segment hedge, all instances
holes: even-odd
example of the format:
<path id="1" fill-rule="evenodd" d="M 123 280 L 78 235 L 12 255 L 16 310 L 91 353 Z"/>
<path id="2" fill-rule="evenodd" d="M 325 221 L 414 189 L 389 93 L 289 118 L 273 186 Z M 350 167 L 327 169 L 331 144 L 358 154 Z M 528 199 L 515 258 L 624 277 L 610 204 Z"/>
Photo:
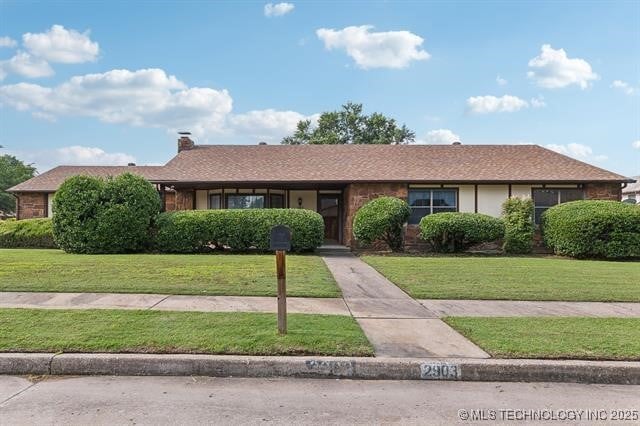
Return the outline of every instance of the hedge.
<path id="1" fill-rule="evenodd" d="M 533 220 L 534 212 L 534 204 L 532 198 L 525 198 L 513 197 L 508 199 L 503 203 L 502 210 L 502 216 L 505 227 L 505 231 L 503 249 L 506 253 L 515 254 L 526 254 L 532 251 L 535 228 Z"/>
<path id="2" fill-rule="evenodd" d="M 51 219 L 46 218 L 28 219 L 17 221 L 16 219 L 0 221 L 0 248 L 56 248 L 54 241 L 52 225 Z"/>
<path id="3" fill-rule="evenodd" d="M 158 216 L 155 239 L 155 248 L 162 252 L 187 253 L 201 252 L 215 248 L 226 248 L 237 251 L 244 251 L 252 248 L 263 251 L 269 250 L 270 229 L 276 225 L 287 225 L 292 231 L 292 250 L 297 252 L 310 251 L 322 245 L 324 238 L 324 223 L 322 217 L 316 212 L 300 209 L 243 209 L 241 210 L 219 210 L 185 211 L 163 213 Z"/>
<path id="4" fill-rule="evenodd" d="M 150 231 L 156 217 L 160 210 L 160 198 L 154 187 L 142 177 L 128 173 L 112 178 L 105 179 L 81 175 L 68 178 L 60 187 L 53 201 L 53 229 L 56 243 L 65 251 L 76 253 L 125 253 L 146 250 L 150 243 Z"/>
<path id="5" fill-rule="evenodd" d="M 615 201 L 583 200 L 560 204 L 549 209 L 542 216 L 542 229 L 545 243 L 557 254 L 581 258 L 606 258 L 615 259 L 640 257 L 640 207 Z"/>
<path id="6" fill-rule="evenodd" d="M 407 203 L 400 199 L 392 197 L 381 197 L 370 201 L 363 205 L 356 213 L 353 224 L 353 232 L 356 239 L 365 244 L 369 244 L 378 239 L 382 240 L 390 247 L 392 251 L 398 251 L 402 250 L 403 244 L 403 226 L 407 221 L 410 215 L 410 209 Z"/>
<path id="7" fill-rule="evenodd" d="M 501 220 L 485 214 L 472 213 L 446 212 L 424 216 L 420 222 L 421 238 L 428 242 L 436 252 L 460 252 L 472 245 L 479 243 L 496 241 L 504 236 L 504 225 Z"/>

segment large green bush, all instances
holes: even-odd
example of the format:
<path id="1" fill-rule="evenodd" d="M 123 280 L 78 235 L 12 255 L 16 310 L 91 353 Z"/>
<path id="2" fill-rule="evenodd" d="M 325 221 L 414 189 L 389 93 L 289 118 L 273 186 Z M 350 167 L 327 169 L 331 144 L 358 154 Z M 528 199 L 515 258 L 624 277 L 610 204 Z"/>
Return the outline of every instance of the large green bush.
<path id="1" fill-rule="evenodd" d="M 148 248 L 150 241 L 150 231 L 156 217 L 160 210 L 160 198 L 153 186 L 145 178 L 128 173 L 112 178 L 104 179 L 86 176 L 75 176 L 68 179 L 61 185 L 53 200 L 53 230 L 56 243 L 66 251 L 76 253 L 119 253 L 140 251 Z"/>
<path id="2" fill-rule="evenodd" d="M 423 217 L 420 223 L 421 237 L 429 243 L 436 252 L 460 252 L 472 245 L 479 243 L 496 241 L 504 236 L 504 225 L 501 220 L 485 214 L 473 213 L 445 212 L 430 215 Z"/>
<path id="3" fill-rule="evenodd" d="M 44 218 L 39 219 L 11 220 L 0 221 L 0 248 L 55 248 L 51 219 Z"/>
<path id="4" fill-rule="evenodd" d="M 381 197 L 370 201 L 363 205 L 356 213 L 353 224 L 353 232 L 356 239 L 365 244 L 369 244 L 378 239 L 385 241 L 392 251 L 400 251 L 403 246 L 403 226 L 407 221 L 410 215 L 410 209 L 407 203 L 400 199 L 392 197 Z"/>
<path id="5" fill-rule="evenodd" d="M 545 243 L 558 254 L 582 258 L 588 257 L 603 258 L 625 258 L 640 257 L 640 207 L 615 201 L 583 200 L 560 204 L 551 208 L 544 213 L 542 219 L 543 232 Z"/>
<path id="6" fill-rule="evenodd" d="M 505 227 L 505 231 L 503 249 L 506 253 L 517 254 L 526 254 L 532 251 L 535 228 L 533 220 L 534 210 L 534 204 L 531 198 L 512 197 L 506 200 L 502 206 L 502 216 Z"/>
<path id="7" fill-rule="evenodd" d="M 189 253 L 205 251 L 214 248 L 226 248 L 238 251 L 244 251 L 252 248 L 263 251 L 269 250 L 270 229 L 276 225 L 287 225 L 292 231 L 292 250 L 299 252 L 312 250 L 322 245 L 324 238 L 324 223 L 322 217 L 316 212 L 300 209 L 247 209 L 245 210 L 212 210 L 167 212 L 158 216 L 155 240 L 157 250 L 163 252 Z"/>

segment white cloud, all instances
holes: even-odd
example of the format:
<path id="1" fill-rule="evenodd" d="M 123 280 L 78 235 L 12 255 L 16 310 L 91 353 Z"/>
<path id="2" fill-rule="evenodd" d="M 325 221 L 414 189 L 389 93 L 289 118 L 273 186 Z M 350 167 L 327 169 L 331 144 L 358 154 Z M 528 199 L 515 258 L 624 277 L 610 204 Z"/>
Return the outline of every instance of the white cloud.
<path id="1" fill-rule="evenodd" d="M 515 112 L 520 110 L 529 106 L 528 102 L 515 96 L 505 95 L 501 97 L 489 96 L 477 96 L 468 98 L 466 102 L 468 111 L 472 113 L 483 114 L 501 112 Z"/>
<path id="2" fill-rule="evenodd" d="M 627 95 L 633 95 L 636 91 L 637 90 L 628 83 L 624 81 L 618 80 L 614 80 L 616 81 L 613 81 L 610 87 L 620 91 L 626 94 Z"/>
<path id="3" fill-rule="evenodd" d="M 640 140 L 637 140 L 633 142 L 632 145 L 633 148 L 640 150 Z"/>
<path id="4" fill-rule="evenodd" d="M 500 76 L 499 74 L 496 78 L 497 85 L 504 86 L 508 84 L 508 81 Z"/>
<path id="5" fill-rule="evenodd" d="M 33 56 L 25 52 L 19 52 L 11 58 L 7 60 L 0 61 L 0 80 L 2 80 L 9 74 L 17 74 L 24 77 L 33 78 L 45 77 L 53 75 L 54 72 L 50 65 L 44 60 Z"/>
<path id="6" fill-rule="evenodd" d="M 35 164 L 40 173 L 58 165 L 126 165 L 129 163 L 135 163 L 135 157 L 121 152 L 109 153 L 98 147 L 90 147 L 75 145 L 53 149 L 15 152 L 16 156 L 17 155 L 26 162 Z"/>
<path id="7" fill-rule="evenodd" d="M 530 103 L 530 105 L 534 108 L 541 108 L 546 107 L 546 103 L 543 96 L 539 96 L 535 98 L 531 98 Z"/>
<path id="8" fill-rule="evenodd" d="M 37 56 L 51 62 L 66 63 L 82 63 L 96 60 L 99 53 L 99 44 L 90 40 L 88 31 L 81 33 L 73 29 L 69 30 L 60 25 L 53 25 L 47 32 L 41 33 L 26 33 L 22 35 L 24 47 L 35 56 Z"/>
<path id="9" fill-rule="evenodd" d="M 541 87 L 550 89 L 561 88 L 574 84 L 578 85 L 581 89 L 585 89 L 590 86 L 591 82 L 600 78 L 592 69 L 590 64 L 583 59 L 577 58 L 568 58 L 564 49 L 554 49 L 548 44 L 542 45 L 540 55 L 533 58 L 529 61 L 528 65 L 531 70 L 527 73 L 528 77 L 536 81 L 537 85 Z"/>
<path id="10" fill-rule="evenodd" d="M 363 69 L 378 68 L 388 68 L 397 69 L 406 68 L 413 61 L 429 59 L 430 54 L 421 48 L 424 40 L 419 36 L 408 31 L 371 32 L 374 27 L 369 25 L 350 26 L 340 30 L 322 28 L 315 31 L 318 38 L 323 41 L 327 50 L 342 49 L 356 62 L 357 66 Z"/>
<path id="11" fill-rule="evenodd" d="M 230 115 L 228 122 L 229 128 L 232 133 L 249 137 L 253 139 L 264 141 L 278 141 L 285 136 L 292 134 L 295 130 L 298 122 L 302 120 L 310 119 L 313 123 L 317 122 L 319 115 L 306 116 L 294 111 L 279 111 L 272 109 L 256 110 L 241 114 Z"/>
<path id="12" fill-rule="evenodd" d="M 11 38 L 7 36 L 2 36 L 4 37 L 0 37 L 0 47 L 2 47 L 13 48 L 17 46 L 17 42 Z"/>
<path id="13" fill-rule="evenodd" d="M 425 137 L 417 139 L 416 142 L 418 144 L 451 144 L 454 142 L 459 142 L 461 137 L 448 129 L 437 129 L 427 132 Z"/>
<path id="14" fill-rule="evenodd" d="M 264 6 L 264 15 L 268 17 L 278 16 L 282 16 L 288 13 L 292 12 L 295 7 L 295 5 L 291 3 L 282 2 L 277 4 L 269 3 Z"/>
<path id="15" fill-rule="evenodd" d="M 583 161 L 593 161 L 598 162 L 606 160 L 608 157 L 605 155 L 594 155 L 592 148 L 586 145 L 575 143 L 570 143 L 565 145 L 559 144 L 549 144 L 545 145 L 547 148 L 557 152 L 577 159 Z"/>

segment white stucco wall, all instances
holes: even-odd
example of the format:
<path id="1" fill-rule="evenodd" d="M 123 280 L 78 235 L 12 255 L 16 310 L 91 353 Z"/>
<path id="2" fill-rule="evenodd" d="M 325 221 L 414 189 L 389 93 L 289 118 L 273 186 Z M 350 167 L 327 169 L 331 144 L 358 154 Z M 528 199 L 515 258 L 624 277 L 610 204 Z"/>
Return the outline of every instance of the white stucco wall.
<path id="1" fill-rule="evenodd" d="M 53 193 L 49 193 L 47 196 L 48 207 L 47 210 L 47 217 L 51 218 L 53 215 L 53 199 L 55 194 Z"/>
<path id="2" fill-rule="evenodd" d="M 509 192 L 508 185 L 478 185 L 478 213 L 482 213 L 497 217 L 501 216 L 501 211 L 502 203 L 508 198 Z"/>
<path id="3" fill-rule="evenodd" d="M 289 208 L 299 208 L 298 202 L 298 198 L 302 198 L 302 208 L 317 211 L 317 195 L 316 191 L 292 190 L 289 194 Z"/>

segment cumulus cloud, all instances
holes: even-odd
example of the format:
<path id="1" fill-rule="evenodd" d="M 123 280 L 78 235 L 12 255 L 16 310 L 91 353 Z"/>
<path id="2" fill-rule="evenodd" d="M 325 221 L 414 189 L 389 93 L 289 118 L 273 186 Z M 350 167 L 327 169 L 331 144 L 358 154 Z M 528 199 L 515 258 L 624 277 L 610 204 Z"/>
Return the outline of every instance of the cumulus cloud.
<path id="1" fill-rule="evenodd" d="M 546 107 L 546 103 L 543 96 L 539 96 L 535 98 L 531 98 L 530 103 L 530 105 L 534 108 L 541 108 Z"/>
<path id="2" fill-rule="evenodd" d="M 500 112 L 515 112 L 520 110 L 529 106 L 528 102 L 515 96 L 505 95 L 501 97 L 492 96 L 481 96 L 471 97 L 467 99 L 467 110 L 472 113 L 479 114 L 484 114 Z"/>
<path id="3" fill-rule="evenodd" d="M 624 81 L 618 80 L 614 80 L 611 85 L 610 87 L 616 90 L 618 90 L 626 94 L 627 95 L 633 95 L 636 91 L 637 89 L 633 87 L 628 83 Z"/>
<path id="4" fill-rule="evenodd" d="M 528 77 L 534 80 L 538 86 L 549 89 L 562 88 L 573 84 L 577 85 L 582 89 L 588 88 L 593 80 L 599 79 L 599 76 L 592 69 L 591 65 L 583 59 L 577 58 L 568 58 L 564 49 L 553 49 L 548 43 L 541 46 L 541 53 L 529 61 L 528 65 L 531 70 L 527 73 Z"/>
<path id="5" fill-rule="evenodd" d="M 456 134 L 452 131 L 448 129 L 437 129 L 429 131 L 423 138 L 416 139 L 416 143 L 421 144 L 450 144 L 461 141 L 460 136 Z"/>
<path id="6" fill-rule="evenodd" d="M 7 36 L 3 36 L 1 37 L 0 38 L 0 47 L 2 47 L 13 48 L 17 46 L 17 42 L 11 38 Z"/>
<path id="7" fill-rule="evenodd" d="M 633 142 L 632 145 L 633 148 L 640 150 L 640 140 L 637 140 Z"/>
<path id="8" fill-rule="evenodd" d="M 293 3 L 282 2 L 277 4 L 269 3 L 264 6 L 264 15 L 267 17 L 273 17 L 282 16 L 288 13 L 292 12 L 295 7 Z"/>
<path id="9" fill-rule="evenodd" d="M 229 128 L 233 133 L 238 134 L 245 135 L 253 139 L 268 141 L 275 141 L 294 132 L 299 121 L 308 119 L 315 123 L 320 118 L 318 114 L 307 116 L 294 111 L 279 111 L 272 109 L 250 111 L 246 113 L 230 115 L 228 122 Z"/>
<path id="10" fill-rule="evenodd" d="M 72 29 L 68 31 L 63 25 L 53 25 L 48 31 L 41 33 L 27 33 L 22 35 L 23 45 L 29 52 L 50 62 L 65 63 L 81 63 L 95 61 L 99 53 L 99 46 L 97 42 L 92 41 L 89 37 L 89 30 L 82 33 Z"/>
<path id="11" fill-rule="evenodd" d="M 608 157 L 605 155 L 595 155 L 592 148 L 588 146 L 583 144 L 573 143 L 567 144 L 549 144 L 545 145 L 547 148 L 557 152 L 577 159 L 583 161 L 593 161 L 598 162 L 606 160 Z"/>
<path id="12" fill-rule="evenodd" d="M 16 74 L 24 77 L 33 78 L 45 77 L 53 75 L 54 71 L 51 67 L 48 62 L 38 57 L 34 57 L 28 53 L 24 52 L 19 52 L 11 58 L 7 60 L 0 61 L 0 80 L 2 80 L 9 74 Z"/>
<path id="13" fill-rule="evenodd" d="M 96 147 L 91 147 L 75 145 L 52 149 L 23 151 L 15 152 L 15 154 L 28 163 L 34 163 L 40 173 L 58 165 L 126 165 L 136 161 L 134 156 L 120 152 L 107 152 L 100 148 Z"/>
<path id="14" fill-rule="evenodd" d="M 499 74 L 496 78 L 497 85 L 504 86 L 508 84 L 508 81 L 500 76 Z"/>
<path id="15" fill-rule="evenodd" d="M 373 26 L 369 25 L 350 26 L 340 30 L 321 28 L 316 31 L 317 37 L 324 42 L 326 50 L 340 49 L 345 51 L 355 61 L 357 66 L 363 69 L 380 68 L 386 68 L 399 69 L 408 67 L 412 61 L 425 60 L 429 59 L 430 54 L 421 48 L 424 39 L 417 35 L 407 31 L 372 32 Z"/>

